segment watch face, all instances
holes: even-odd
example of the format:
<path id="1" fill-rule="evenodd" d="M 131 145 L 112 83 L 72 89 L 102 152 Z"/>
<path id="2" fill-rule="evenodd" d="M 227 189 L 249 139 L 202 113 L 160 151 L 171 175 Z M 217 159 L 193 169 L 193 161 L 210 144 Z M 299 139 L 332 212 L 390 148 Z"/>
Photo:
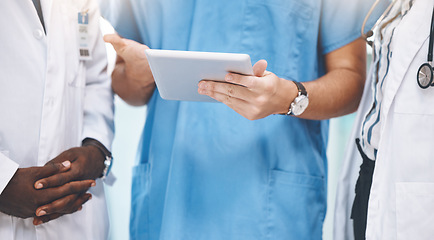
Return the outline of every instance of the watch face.
<path id="1" fill-rule="evenodd" d="M 427 63 L 425 63 L 419 68 L 417 81 L 419 86 L 424 89 L 428 88 L 432 83 L 433 81 L 433 71 L 431 65 Z"/>
<path id="2" fill-rule="evenodd" d="M 112 165 L 112 158 L 110 157 L 106 157 L 105 161 L 104 162 L 105 167 L 104 171 L 104 175 L 107 176 L 109 173 L 111 169 Z"/>
<path id="3" fill-rule="evenodd" d="M 309 103 L 309 100 L 307 96 L 305 95 L 299 95 L 301 96 L 296 97 L 293 103 L 292 102 L 292 107 L 291 111 L 293 115 L 297 116 L 303 113 L 307 107 Z"/>

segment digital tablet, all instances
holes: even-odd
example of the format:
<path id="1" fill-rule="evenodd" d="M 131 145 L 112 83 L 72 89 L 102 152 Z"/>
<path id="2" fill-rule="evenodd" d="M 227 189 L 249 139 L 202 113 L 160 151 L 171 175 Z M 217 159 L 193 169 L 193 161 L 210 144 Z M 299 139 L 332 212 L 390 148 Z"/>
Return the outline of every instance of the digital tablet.
<path id="1" fill-rule="evenodd" d="M 192 101 L 215 102 L 215 100 L 205 95 L 198 94 L 198 84 L 202 79 L 218 81 L 224 81 L 225 75 L 229 72 L 239 73 L 245 75 L 253 75 L 253 73 L 250 56 L 246 54 L 224 53 L 207 52 L 185 51 L 147 49 L 146 55 L 155 81 L 160 94 L 163 99 L 172 100 Z"/>

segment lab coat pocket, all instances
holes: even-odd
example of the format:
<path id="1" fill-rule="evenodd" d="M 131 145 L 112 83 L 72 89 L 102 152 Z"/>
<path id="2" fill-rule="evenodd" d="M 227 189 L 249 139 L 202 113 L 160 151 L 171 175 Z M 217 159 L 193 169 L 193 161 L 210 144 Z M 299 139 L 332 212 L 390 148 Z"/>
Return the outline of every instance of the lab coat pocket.
<path id="1" fill-rule="evenodd" d="M 433 239 L 434 233 L 434 228 L 431 226 L 434 221 L 434 183 L 405 182 L 395 183 L 396 195 L 396 213 L 397 235 L 397 240 L 404 240 L 413 239 L 424 240 Z"/>
<path id="2" fill-rule="evenodd" d="M 149 205 L 150 183 L 150 163 L 137 165 L 133 169 L 132 189 L 131 202 L 131 210 L 132 208 L 130 219 L 130 233 L 131 239 L 149 239 Z"/>
<path id="3" fill-rule="evenodd" d="M 286 172 L 278 170 L 271 170 L 269 178 L 268 205 L 268 219 L 267 236 L 271 239 L 301 239 L 305 240 L 314 239 L 321 239 L 322 233 L 322 223 L 325 216 L 326 205 L 325 192 L 325 183 L 324 178 L 295 173 Z"/>
<path id="4" fill-rule="evenodd" d="M 297 1 L 275 0 L 264 1 L 262 0 L 248 0 L 246 4 L 244 20 L 244 24 L 241 36 L 241 49 L 250 55 L 253 61 L 262 59 L 266 59 L 269 64 L 268 70 L 274 73 L 280 77 L 284 77 L 293 80 L 304 81 L 307 79 L 300 79 L 298 73 L 301 68 L 300 63 L 301 53 L 302 46 L 307 37 L 306 30 L 311 27 L 312 21 L 313 10 L 311 1 Z"/>
<path id="5" fill-rule="evenodd" d="M 394 112 L 397 113 L 415 114 L 422 115 L 434 115 L 434 109 L 431 103 L 434 103 L 434 86 L 427 89 L 421 89 L 416 82 L 416 78 L 414 78 L 414 81 L 403 81 L 402 85 L 399 91 L 396 96 L 395 103 L 395 107 Z"/>

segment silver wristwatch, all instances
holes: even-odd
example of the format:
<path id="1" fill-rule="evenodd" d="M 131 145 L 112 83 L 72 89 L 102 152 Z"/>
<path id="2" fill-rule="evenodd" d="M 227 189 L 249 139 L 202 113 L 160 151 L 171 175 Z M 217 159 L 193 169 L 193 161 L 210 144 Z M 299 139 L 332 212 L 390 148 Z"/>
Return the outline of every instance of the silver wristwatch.
<path id="1" fill-rule="evenodd" d="M 297 87 L 298 91 L 298 95 L 290 105 L 289 109 L 286 115 L 291 115 L 298 116 L 302 114 L 305 111 L 309 104 L 309 101 L 307 92 L 304 86 L 300 82 L 294 81 L 293 82 Z"/>
<path id="2" fill-rule="evenodd" d="M 101 178 L 102 178 L 103 181 L 106 177 L 107 177 L 110 172 L 112 165 L 112 161 L 113 159 L 111 155 L 106 155 L 105 158 L 104 163 L 104 167 Z"/>

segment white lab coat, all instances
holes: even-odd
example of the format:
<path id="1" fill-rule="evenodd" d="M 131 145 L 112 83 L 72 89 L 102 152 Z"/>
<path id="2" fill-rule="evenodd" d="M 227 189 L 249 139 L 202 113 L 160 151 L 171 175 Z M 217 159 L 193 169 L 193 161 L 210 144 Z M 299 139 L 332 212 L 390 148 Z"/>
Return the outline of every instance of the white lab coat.
<path id="1" fill-rule="evenodd" d="M 351 218 L 350 220 L 352 206 L 355 195 L 355 187 L 361 165 L 363 161 L 356 147 L 355 140 L 359 136 L 365 115 L 369 110 L 371 106 L 372 95 L 371 86 L 372 82 L 371 73 L 373 67 L 372 65 L 365 83 L 363 96 L 357 111 L 355 120 L 346 149 L 340 175 L 338 179 L 338 183 L 337 187 L 334 213 L 333 234 L 333 240 L 354 240 L 353 225 Z"/>
<path id="2" fill-rule="evenodd" d="M 113 136 L 113 95 L 110 85 L 110 79 L 106 72 L 107 63 L 104 43 L 99 28 L 99 12 L 96 0 L 41 0 L 47 34 L 43 33 L 43 28 L 31 0 L 0 0 L 0 7 L 0 133 L 0 194 L 18 167 L 41 166 L 65 150 L 80 145 L 85 137 L 95 138 L 110 149 Z M 5 240 L 81 239 L 95 240 L 108 238 L 108 219 L 102 181 L 97 180 L 97 186 L 91 189 L 93 199 L 85 204 L 82 211 L 62 217 L 49 223 L 34 227 L 31 219 L 20 219 L 0 213 L 0 239 Z M 79 59 L 78 48 L 78 12 L 89 11 L 89 38 L 92 60 L 85 61 Z"/>
<path id="3" fill-rule="evenodd" d="M 413 6 L 395 30 L 391 46 L 391 57 L 389 71 L 385 84 L 384 98 L 381 109 L 381 138 L 379 144 L 368 209 L 368 218 L 366 236 L 367 240 L 419 239 L 417 240 L 433 239 L 434 231 L 432 224 L 434 218 L 434 87 L 424 90 L 419 87 L 416 81 L 417 73 L 421 64 L 427 61 L 429 34 L 433 5 L 433 0 L 415 0 Z M 335 239 L 353 239 L 352 232 L 352 222 L 349 218 L 351 206 L 354 196 L 354 187 L 361 161 L 354 158 L 346 158 L 345 169 L 342 173 L 341 181 L 338 191 L 335 215 Z M 372 98 L 362 98 L 362 106 L 370 105 Z M 358 156 L 357 150 L 353 147 L 353 154 L 348 153 L 346 157 Z M 359 111 L 366 112 L 363 108 Z"/>

